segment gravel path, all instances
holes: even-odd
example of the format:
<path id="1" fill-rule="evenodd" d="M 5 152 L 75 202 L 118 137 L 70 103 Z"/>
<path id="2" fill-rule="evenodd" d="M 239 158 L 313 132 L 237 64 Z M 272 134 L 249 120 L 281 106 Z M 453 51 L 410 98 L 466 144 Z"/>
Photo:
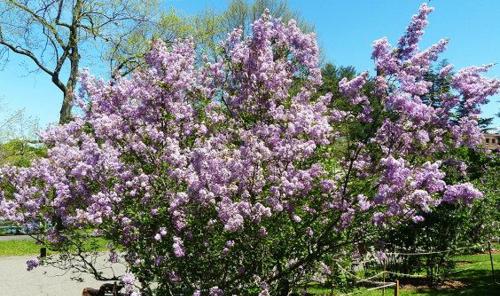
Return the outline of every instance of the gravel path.
<path id="1" fill-rule="evenodd" d="M 86 275 L 82 275 L 83 283 L 70 279 L 74 275 L 70 272 L 66 272 L 50 267 L 40 267 L 28 272 L 25 263 L 30 257 L 26 256 L 17 256 L 13 257 L 0 257 L 0 296 L 80 296 L 84 287 L 93 287 L 97 288 L 104 282 L 98 282 Z M 123 266 L 113 266 L 113 270 L 123 272 Z"/>
<path id="2" fill-rule="evenodd" d="M 26 240 L 33 239 L 28 235 L 4 235 L 0 236 L 0 241 L 4 241 L 19 240 Z"/>

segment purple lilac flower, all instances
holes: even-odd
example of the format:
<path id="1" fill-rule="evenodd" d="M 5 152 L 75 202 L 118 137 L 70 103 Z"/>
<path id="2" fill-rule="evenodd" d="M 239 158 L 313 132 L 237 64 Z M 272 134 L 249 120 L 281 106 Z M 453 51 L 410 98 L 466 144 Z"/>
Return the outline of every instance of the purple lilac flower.
<path id="1" fill-rule="evenodd" d="M 27 270 L 30 271 L 39 266 L 40 264 L 40 262 L 38 258 L 32 258 L 26 261 Z"/>

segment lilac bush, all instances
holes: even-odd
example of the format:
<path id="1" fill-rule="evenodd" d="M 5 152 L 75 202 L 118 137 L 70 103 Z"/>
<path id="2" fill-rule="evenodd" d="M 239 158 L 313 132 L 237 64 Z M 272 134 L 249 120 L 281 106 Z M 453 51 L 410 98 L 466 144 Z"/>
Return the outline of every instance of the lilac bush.
<path id="1" fill-rule="evenodd" d="M 319 270 L 331 273 L 328 263 L 342 255 L 342 247 L 363 242 L 365 229 L 421 220 L 420 211 L 430 211 L 441 202 L 468 202 L 482 195 L 470 184 L 446 184 L 440 155 L 455 146 L 476 147 L 481 137 L 477 122 L 480 105 L 500 88 L 500 82 L 480 76 L 490 66 L 465 68 L 453 76 L 451 82 L 455 95 L 441 97 L 437 106 L 424 98 L 432 86 L 424 77 L 447 43 L 443 40 L 423 51 L 417 48 L 431 8 L 423 4 L 395 48 L 385 38 L 374 42 L 373 57 L 376 67 L 375 78 L 364 72 L 350 81 L 342 80 L 339 87 L 355 108 L 350 111 L 332 108 L 332 95 L 318 95 L 317 90 L 322 83 L 318 48 L 314 34 L 303 34 L 293 20 L 285 24 L 266 13 L 253 24 L 251 36 L 243 36 L 240 28 L 231 32 L 214 61 L 197 57 L 193 40 L 179 41 L 170 48 L 156 40 L 146 58 L 148 67 L 135 72 L 129 77 L 106 82 L 95 79 L 87 73 L 82 74 L 80 99 L 83 112 L 70 123 L 54 127 L 43 133 L 43 141 L 49 148 L 47 157 L 36 160 L 30 168 L 2 168 L 2 191 L 0 213 L 4 218 L 36 229 L 42 244 L 74 255 L 85 241 L 94 236 L 107 239 L 110 261 L 125 260 L 130 271 L 122 277 L 127 293 L 135 295 L 229 295 L 236 294 L 285 295 L 296 285 L 306 281 Z M 375 134 L 352 142 L 341 127 L 353 122 L 373 126 Z M 460 104 L 466 107 L 466 115 L 458 121 L 453 117 Z M 376 111 L 368 96 L 378 98 L 382 109 Z M 369 82 L 374 84 L 368 95 L 364 86 Z M 97 276 L 101 275 L 89 263 L 88 269 Z"/>

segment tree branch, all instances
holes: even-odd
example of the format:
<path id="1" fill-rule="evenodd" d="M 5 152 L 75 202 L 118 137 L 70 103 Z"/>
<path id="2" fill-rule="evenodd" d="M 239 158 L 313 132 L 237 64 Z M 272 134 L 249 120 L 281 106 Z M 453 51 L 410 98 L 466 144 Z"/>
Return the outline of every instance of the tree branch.
<path id="1" fill-rule="evenodd" d="M 50 75 L 54 75 L 54 72 L 53 72 L 49 69 L 39 60 L 36 57 L 31 51 L 12 44 L 8 42 L 4 39 L 0 28 L 0 44 L 5 46 L 9 49 L 16 53 L 23 55 L 31 59 L 41 70 Z"/>
<path id="2" fill-rule="evenodd" d="M 57 42 L 63 47 L 66 46 L 64 42 L 57 32 L 57 30 L 42 17 L 40 16 L 24 5 L 21 4 L 16 1 L 11 0 L 7 0 L 7 2 L 22 10 L 26 12 L 30 15 L 43 26 L 49 30 L 54 36 Z"/>

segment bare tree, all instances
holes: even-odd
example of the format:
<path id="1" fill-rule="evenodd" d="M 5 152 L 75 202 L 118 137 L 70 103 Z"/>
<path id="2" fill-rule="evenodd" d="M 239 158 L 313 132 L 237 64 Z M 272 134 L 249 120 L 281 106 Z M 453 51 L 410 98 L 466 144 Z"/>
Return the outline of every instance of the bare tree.
<path id="1" fill-rule="evenodd" d="M 138 26 L 128 34 L 114 39 L 112 45 L 105 54 L 104 60 L 108 61 L 110 72 L 113 79 L 119 76 L 125 76 L 144 65 L 144 54 L 149 51 L 152 39 L 162 39 L 166 44 L 171 44 L 177 39 L 182 39 L 192 37 L 197 40 L 202 37 L 196 34 L 195 25 L 191 17 L 181 16 L 173 9 L 160 11 L 146 23 L 149 25 Z"/>
<path id="2" fill-rule="evenodd" d="M 302 19 L 298 13 L 290 8 L 287 0 L 255 0 L 251 1 L 245 0 L 232 0 L 227 9 L 222 15 L 222 26 L 225 32 L 229 32 L 234 28 L 241 27 L 245 35 L 248 34 L 251 28 L 251 24 L 256 20 L 261 17 L 265 10 L 268 9 L 273 17 L 280 18 L 285 22 L 291 19 L 295 19 L 303 31 L 313 31 L 313 27 Z"/>
<path id="3" fill-rule="evenodd" d="M 0 144 L 5 143 L 13 139 L 29 142 L 37 141 L 39 129 L 38 119 L 27 115 L 24 109 L 12 110 L 0 97 Z"/>
<path id="4" fill-rule="evenodd" d="M 26 115 L 25 110 L 21 109 L 15 110 L 10 109 L 0 98 L 0 166 L 5 164 L 14 165 L 26 165 L 33 159 L 39 156 L 43 151 L 38 144 L 38 136 L 37 136 L 39 129 L 37 119 Z"/>
<path id="5" fill-rule="evenodd" d="M 152 0 L 112 0 L 108 1 L 90 0 L 0 0 L 0 53 L 3 58 L 8 58 L 10 53 L 22 55 L 35 65 L 37 69 L 49 75 L 53 84 L 63 93 L 63 99 L 60 111 L 60 122 L 64 123 L 71 119 L 71 111 L 79 68 L 82 60 L 82 55 L 86 59 L 96 52 L 103 53 L 120 46 L 129 35 L 146 25 L 152 16 L 151 12 L 157 1 Z M 107 50 L 102 47 L 112 48 Z"/>
<path id="6" fill-rule="evenodd" d="M 193 35 L 197 38 L 198 42 L 209 54 L 217 51 L 219 43 L 226 38 L 228 34 L 235 28 L 241 28 L 243 32 L 243 37 L 251 33 L 251 26 L 253 22 L 260 18 L 267 8 L 273 17 L 280 18 L 286 22 L 291 19 L 295 19 L 302 30 L 308 32 L 314 31 L 314 27 L 308 23 L 301 17 L 299 13 L 291 9 L 287 0 L 230 0 L 226 10 L 220 13 L 214 12 L 210 10 L 206 10 L 200 14 L 192 18 L 191 23 L 193 27 Z"/>

